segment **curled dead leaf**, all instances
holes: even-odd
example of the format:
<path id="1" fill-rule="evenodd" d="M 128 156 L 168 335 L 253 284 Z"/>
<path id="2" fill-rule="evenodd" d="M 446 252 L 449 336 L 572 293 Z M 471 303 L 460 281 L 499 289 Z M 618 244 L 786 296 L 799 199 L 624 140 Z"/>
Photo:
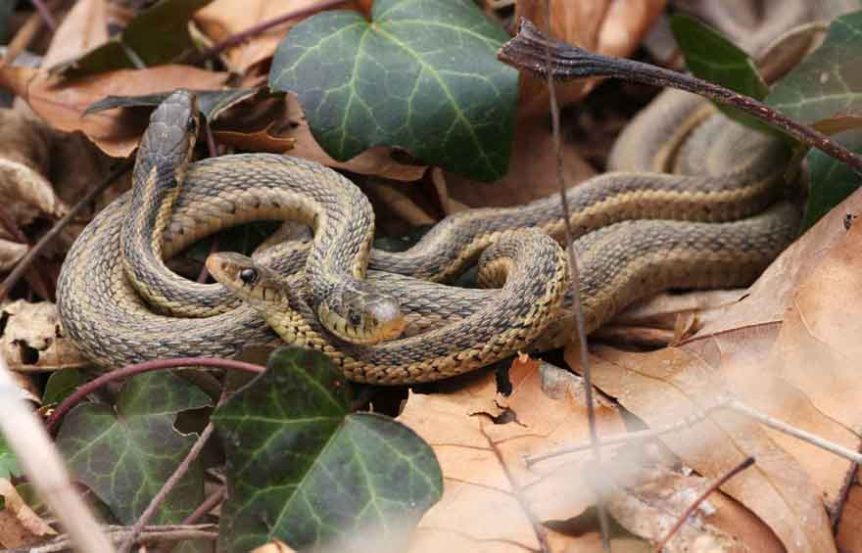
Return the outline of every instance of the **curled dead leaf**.
<path id="1" fill-rule="evenodd" d="M 69 339 L 64 336 L 55 304 L 49 302 L 29 303 L 23 300 L 18 300 L 0 305 L 0 318 L 3 322 L 0 333 L 0 351 L 11 369 L 17 371 L 49 371 L 86 366 L 88 363 Z"/>
<path id="2" fill-rule="evenodd" d="M 0 478 L 0 496 L 4 501 L 4 508 L 0 510 L 0 545 L 6 548 L 18 548 L 33 545 L 43 541 L 48 536 L 56 535 L 55 531 L 25 503 L 14 487 L 8 480 Z"/>

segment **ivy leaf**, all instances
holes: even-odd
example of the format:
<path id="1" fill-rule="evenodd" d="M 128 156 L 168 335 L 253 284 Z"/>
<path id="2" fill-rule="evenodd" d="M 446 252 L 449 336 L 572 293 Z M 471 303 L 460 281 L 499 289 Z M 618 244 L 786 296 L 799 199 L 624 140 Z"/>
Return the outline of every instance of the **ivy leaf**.
<path id="1" fill-rule="evenodd" d="M 295 347 L 282 347 L 271 356 L 267 370 L 215 411 L 212 418 L 222 439 L 226 456 L 228 499 L 223 507 L 220 532 L 221 547 L 230 552 L 245 552 L 276 537 L 295 548 L 310 550 L 351 539 L 368 539 L 368 532 L 390 543 L 405 538 L 405 531 L 413 527 L 425 510 L 438 500 L 442 492 L 442 474 L 433 451 L 412 430 L 389 418 L 369 413 L 349 413 L 349 385 L 324 354 Z"/>
<path id="2" fill-rule="evenodd" d="M 0 435 L 0 479 L 8 479 L 21 474 L 21 471 L 16 460 L 14 455 L 1 434 Z"/>
<path id="3" fill-rule="evenodd" d="M 816 149 L 812 149 L 807 155 L 809 165 L 810 183 L 809 193 L 803 221 L 803 229 L 811 226 L 831 209 L 852 193 L 862 184 L 862 180 L 851 168 Z M 854 129 L 837 134 L 834 138 L 848 148 L 857 153 L 862 153 L 862 130 Z"/>
<path id="4" fill-rule="evenodd" d="M 696 19 L 682 14 L 674 14 L 670 21 L 671 30 L 685 58 L 687 68 L 696 76 L 708 81 L 722 85 L 739 93 L 761 100 L 767 96 L 769 89 L 757 70 L 753 60 L 741 49 L 721 33 Z M 764 131 L 772 129 L 758 119 L 731 107 L 720 104 L 716 104 L 721 111 L 733 119 L 754 129 Z"/>
<path id="5" fill-rule="evenodd" d="M 508 38 L 504 31 L 485 17 L 471 0 L 376 0 L 369 22 L 353 11 L 328 11 L 314 16 L 293 27 L 276 51 L 268 80 L 272 89 L 296 92 L 316 141 L 334 158 L 344 162 L 376 144 L 404 148 L 426 163 L 435 164 L 480 180 L 495 180 L 506 174 L 511 148 L 515 102 L 517 97 L 517 72 L 496 59 L 496 50 Z"/>
<path id="6" fill-rule="evenodd" d="M 194 13 L 205 5 L 209 4 L 212 0 L 161 0 L 154 5 L 140 12 L 127 26 L 124 30 L 103 44 L 89 51 L 77 59 L 51 68 L 52 71 L 67 77 L 75 77 L 117 69 L 147 67 L 173 62 L 194 49 L 194 44 L 188 30 L 188 23 Z"/>
<path id="7" fill-rule="evenodd" d="M 82 384 L 84 379 L 80 371 L 76 369 L 65 369 L 52 373 L 48 379 L 42 399 L 43 405 L 51 405 L 60 403 L 73 392 L 75 388 Z"/>
<path id="8" fill-rule="evenodd" d="M 862 122 L 862 55 L 862 10 L 836 18 L 830 25 L 824 43 L 777 84 L 767 99 L 767 103 L 799 122 L 811 125 L 823 132 L 830 134 L 851 128 L 859 127 Z"/>
<path id="9" fill-rule="evenodd" d="M 134 522 L 185 456 L 195 441 L 195 435 L 181 435 L 174 427 L 176 416 L 182 411 L 204 407 L 211 402 L 205 394 L 179 377 L 169 373 L 151 373 L 134 377 L 126 382 L 119 393 L 115 406 L 94 403 L 79 405 L 67 414 L 57 438 L 57 444 L 77 478 L 91 489 L 110 509 L 121 523 L 130 524 Z M 167 498 L 154 520 L 154 524 L 178 522 L 203 500 L 203 484 L 201 466 L 194 462 L 191 469 Z"/>

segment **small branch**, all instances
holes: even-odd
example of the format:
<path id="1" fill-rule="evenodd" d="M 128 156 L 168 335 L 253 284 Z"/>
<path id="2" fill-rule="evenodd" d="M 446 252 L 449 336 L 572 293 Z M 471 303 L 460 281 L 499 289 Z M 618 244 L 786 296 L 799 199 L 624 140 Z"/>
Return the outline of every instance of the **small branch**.
<path id="1" fill-rule="evenodd" d="M 730 403 L 730 399 L 726 399 L 717 403 L 708 409 L 697 412 L 676 423 L 662 427 L 618 434 L 611 436 L 605 437 L 598 443 L 601 447 L 655 438 L 692 426 L 708 417 L 715 410 L 725 407 Z M 525 463 L 529 466 L 541 461 L 563 455 L 583 451 L 589 449 L 594 446 L 590 440 L 580 443 L 537 455 L 525 457 Z"/>
<path id="2" fill-rule="evenodd" d="M 0 404 L 3 410 L 0 419 L 0 431 L 27 475 L 29 481 L 57 518 L 60 524 L 69 535 L 67 542 L 77 550 L 92 553 L 113 553 L 114 549 L 90 510 L 78 494 L 60 455 L 52 443 L 41 422 L 23 396 L 14 381 L 4 359 L 0 355 Z"/>
<path id="3" fill-rule="evenodd" d="M 96 187 L 91 190 L 61 218 L 53 226 L 27 253 L 7 276 L 0 285 L 0 300 L 5 298 L 17 282 L 21 278 L 43 249 L 78 215 L 98 196 L 102 193 L 118 178 L 127 172 L 132 166 L 132 161 L 125 161 L 119 166 L 113 169 Z"/>
<path id="4" fill-rule="evenodd" d="M 64 415 L 82 400 L 100 388 L 112 382 L 143 373 L 152 371 L 201 366 L 259 374 L 266 370 L 262 366 L 235 360 L 207 357 L 187 357 L 179 358 L 153 360 L 127 366 L 104 374 L 86 383 L 78 388 L 63 401 L 52 413 L 45 422 L 50 433 L 54 433 L 57 425 Z"/>
<path id="5" fill-rule="evenodd" d="M 182 521 L 182 524 L 193 524 L 195 523 L 217 506 L 226 498 L 226 489 L 222 487 L 209 496 L 189 515 Z"/>
<path id="6" fill-rule="evenodd" d="M 43 0 L 31 0 L 31 2 L 39 13 L 42 19 L 52 32 L 55 32 L 57 28 L 57 24 L 48 6 L 44 2 Z"/>
<path id="7" fill-rule="evenodd" d="M 585 398 L 592 456 L 596 466 L 601 464 L 601 450 L 597 431 L 591 374 L 591 366 L 589 358 L 584 315 L 579 292 L 579 273 L 576 255 L 574 249 L 574 234 L 571 224 L 571 218 L 567 195 L 567 185 L 565 180 L 560 128 L 560 111 L 556 96 L 556 89 L 551 70 L 551 50 L 548 44 L 544 44 L 543 50 L 552 124 L 552 131 L 559 193 L 565 231 L 566 246 L 573 297 L 576 337 L 579 348 L 581 369 L 584 382 Z M 604 501 L 600 496 L 597 501 L 597 512 L 603 549 L 606 553 L 610 553 L 610 526 Z M 551 18 L 550 0 L 544 0 L 545 20 L 550 27 Z"/>
<path id="8" fill-rule="evenodd" d="M 655 553 L 660 553 L 671 539 L 682 526 L 689 517 L 705 499 L 737 474 L 754 464 L 756 460 L 752 457 L 748 457 L 714 482 L 693 502 L 689 506 L 677 520 L 674 525 L 654 549 Z"/>
<path id="9" fill-rule="evenodd" d="M 346 3 L 349 0 L 323 0 L 318 3 L 291 11 L 269 20 L 263 21 L 239 33 L 229 36 L 224 40 L 201 52 L 190 55 L 186 61 L 192 65 L 210 59 L 214 58 L 226 50 L 239 45 L 247 40 L 268 30 L 286 23 L 292 20 L 305 17 L 314 13 Z"/>
<path id="10" fill-rule="evenodd" d="M 801 440 L 858 464 L 862 465 L 862 454 L 825 439 L 812 433 L 800 429 L 774 418 L 751 407 L 739 401 L 731 401 L 727 407 L 751 418 L 769 427 L 794 437 Z"/>
<path id="11" fill-rule="evenodd" d="M 819 150 L 862 173 L 862 158 L 822 133 L 799 123 L 759 101 L 716 84 L 685 74 L 640 62 L 593 53 L 546 36 L 532 23 L 526 19 L 521 21 L 519 33 L 499 49 L 498 58 L 508 64 L 542 77 L 548 77 L 561 81 L 598 76 L 618 78 L 622 80 L 678 89 L 704 96 L 718 103 L 736 108 L 780 129 L 802 143 Z M 551 49 L 551 61 L 547 64 L 545 51 Z"/>
<path id="12" fill-rule="evenodd" d="M 149 526 L 144 529 L 140 536 L 140 541 L 147 542 L 175 542 L 187 540 L 198 540 L 203 539 L 213 541 L 218 539 L 217 527 L 212 524 L 199 524 L 197 525 L 177 525 Z M 57 553 L 69 550 L 74 545 L 67 536 L 61 536 L 48 542 L 32 548 L 7 550 L 10 553 Z M 107 526 L 103 528 L 110 540 L 116 543 L 124 539 L 130 531 L 127 527 L 119 526 Z"/>
<path id="13" fill-rule="evenodd" d="M 125 553 L 129 552 L 141 534 L 146 525 L 150 522 L 168 495 L 188 472 L 192 464 L 197 458 L 214 431 L 214 424 L 210 421 L 204 429 L 185 457 L 154 497 L 136 522 L 131 528 L 123 543 L 118 548 L 118 553 Z"/>

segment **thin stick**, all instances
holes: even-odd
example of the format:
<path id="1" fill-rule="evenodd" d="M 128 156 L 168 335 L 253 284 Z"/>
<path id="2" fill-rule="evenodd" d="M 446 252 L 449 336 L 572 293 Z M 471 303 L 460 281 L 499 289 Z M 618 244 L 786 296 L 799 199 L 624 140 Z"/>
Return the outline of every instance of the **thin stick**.
<path id="1" fill-rule="evenodd" d="M 655 438 L 692 426 L 708 417 L 715 410 L 727 406 L 731 400 L 725 399 L 704 410 L 699 411 L 674 424 L 632 432 L 622 433 L 602 438 L 599 444 L 601 447 Z M 525 457 L 525 462 L 529 466 L 541 461 L 567 454 L 583 451 L 593 447 L 592 441 L 585 441 L 580 443 L 533 456 Z"/>
<path id="2" fill-rule="evenodd" d="M 4 299 L 44 248 L 77 216 L 98 196 L 102 193 L 118 178 L 127 172 L 132 166 L 132 162 L 129 160 L 114 168 L 96 187 L 91 190 L 60 219 L 52 227 L 27 253 L 7 276 L 0 285 L 0 300 Z"/>
<path id="3" fill-rule="evenodd" d="M 144 529 L 140 536 L 140 540 L 148 542 L 165 541 L 177 542 L 187 540 L 198 540 L 203 539 L 213 541 L 219 538 L 214 524 L 199 524 L 197 525 L 177 525 L 149 526 Z M 67 536 L 61 536 L 36 547 L 24 549 L 2 550 L 9 553 L 57 553 L 69 550 L 73 545 Z M 129 531 L 128 527 L 116 526 L 108 526 L 104 528 L 112 542 L 119 542 L 126 536 Z"/>
<path id="4" fill-rule="evenodd" d="M 226 496 L 226 491 L 224 487 L 220 487 L 217 491 L 208 496 L 195 510 L 182 521 L 182 524 L 194 524 L 222 502 Z"/>
<path id="5" fill-rule="evenodd" d="M 189 56 L 186 62 L 192 64 L 198 63 L 216 57 L 223 51 L 241 44 L 250 38 L 260 34 L 270 29 L 284 24 L 292 20 L 304 17 L 314 13 L 345 3 L 349 0 L 323 0 L 318 3 L 291 11 L 269 20 L 263 21 L 236 34 L 228 37 L 224 40 L 201 52 Z"/>
<path id="6" fill-rule="evenodd" d="M 63 401 L 46 420 L 47 429 L 52 433 L 56 430 L 56 426 L 65 414 L 86 397 L 102 387 L 112 382 L 150 371 L 174 369 L 186 367 L 203 366 L 259 374 L 266 370 L 262 366 L 235 360 L 207 357 L 186 357 L 182 358 L 159 359 L 126 366 L 120 369 L 106 373 L 86 383 L 78 388 Z"/>
<path id="7" fill-rule="evenodd" d="M 862 464 L 862 454 L 825 439 L 812 433 L 800 429 L 774 418 L 751 407 L 739 401 L 732 401 L 726 407 L 756 420 L 764 425 L 816 446 L 858 464 Z"/>
<path id="8" fill-rule="evenodd" d="M 41 422 L 24 398 L 15 383 L 3 357 L 0 355 L 0 404 L 2 408 L 0 419 L 0 431 L 23 468 L 29 481 L 57 518 L 69 536 L 70 543 L 78 550 L 93 553 L 113 553 L 114 548 L 101 529 L 93 514 L 78 494 L 60 455 L 52 443 Z"/>
<path id="9" fill-rule="evenodd" d="M 537 75 L 563 81 L 596 76 L 602 76 L 663 87 L 672 87 L 706 97 L 716 102 L 736 108 L 780 129 L 802 143 L 819 150 L 862 173 L 862 158 L 822 133 L 799 123 L 759 101 L 716 84 L 682 73 L 640 62 L 592 53 L 546 36 L 530 21 L 522 19 L 518 35 L 503 45 L 498 54 L 498 58 L 509 64 Z M 545 58 L 548 48 L 552 57 L 549 64 Z"/>
<path id="10" fill-rule="evenodd" d="M 584 316 L 579 293 L 579 272 L 574 247 L 574 234 L 571 224 L 571 216 L 566 194 L 567 188 L 565 180 L 560 128 L 560 118 L 559 107 L 556 96 L 556 89 L 551 70 L 551 51 L 548 44 L 544 49 L 551 116 L 554 151 L 556 160 L 560 201 L 565 229 L 566 249 L 571 279 L 575 320 L 576 337 L 579 348 L 581 369 L 584 382 L 585 398 L 591 447 L 595 466 L 600 466 L 601 454 L 597 429 L 591 377 L 591 366 L 588 354 Z M 597 502 L 597 512 L 603 549 L 606 553 L 610 553 L 610 526 L 604 502 L 600 496 Z M 545 20 L 550 29 L 551 18 L 550 0 L 545 0 Z"/>
<path id="11" fill-rule="evenodd" d="M 752 457 L 748 457 L 714 482 L 693 502 L 689 506 L 677 520 L 674 525 L 654 549 L 655 553 L 660 553 L 668 542 L 681 527 L 689 517 L 705 499 L 737 474 L 754 464 L 756 460 Z"/>
<path id="12" fill-rule="evenodd" d="M 57 27 L 56 21 L 47 5 L 41 0 L 31 0 L 31 2 L 37 10 L 39 12 L 40 16 L 45 23 L 50 28 L 52 32 L 56 31 Z"/>
<path id="13" fill-rule="evenodd" d="M 152 499 L 139 518 L 131 528 L 126 538 L 118 549 L 118 553 L 126 553 L 131 550 L 144 528 L 152 519 L 168 495 L 188 472 L 192 464 L 197 458 L 214 431 L 214 424 L 210 421 L 204 429 L 183 460 Z"/>

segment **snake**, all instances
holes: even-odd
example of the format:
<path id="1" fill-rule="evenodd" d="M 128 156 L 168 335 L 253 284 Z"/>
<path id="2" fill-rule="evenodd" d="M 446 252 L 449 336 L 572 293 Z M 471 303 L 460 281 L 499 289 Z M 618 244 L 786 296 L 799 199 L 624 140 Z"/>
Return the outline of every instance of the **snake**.
<path id="1" fill-rule="evenodd" d="M 370 248 L 374 219 L 363 193 L 345 177 L 315 162 L 275 154 L 234 154 L 188 163 L 184 149 L 190 147 L 195 126 L 174 110 L 155 110 L 147 131 L 173 129 L 141 142 L 136 165 L 148 166 L 149 177 L 133 179 L 143 198 L 158 197 L 156 183 L 166 181 L 172 192 L 151 203 L 143 224 L 129 224 L 135 189 L 112 202 L 89 223 L 68 252 L 58 283 L 58 309 L 66 334 L 96 363 L 109 366 L 175 356 L 237 356 L 250 344 L 271 343 L 277 334 L 287 341 L 324 351 L 351 380 L 381 384 L 404 384 L 443 379 L 487 365 L 527 348 L 558 346 L 571 319 L 573 301 L 565 257 L 558 243 L 566 226 L 557 195 L 512 208 L 472 209 L 444 218 L 407 251 L 391 252 Z M 580 267 L 579 292 L 589 331 L 598 327 L 630 303 L 667 288 L 741 287 L 751 282 L 794 237 L 799 223 L 797 209 L 779 200 L 790 169 L 790 152 L 781 139 L 744 128 L 717 112 L 710 103 L 687 93 L 666 90 L 631 121 L 613 146 L 607 171 L 566 191 Z M 159 277 L 142 284 L 123 260 L 124 231 L 163 262 L 202 237 L 233 225 L 259 219 L 294 219 L 314 228 L 313 242 L 298 248 L 295 244 L 277 245 L 251 258 L 225 253 L 212 255 L 206 263 L 218 284 L 181 283 L 187 297 L 178 302 L 217 309 L 203 317 L 183 317 L 149 303 L 165 297 Z M 372 341 L 355 338 L 370 327 L 363 320 L 370 315 L 379 324 L 382 312 L 404 336 Z M 466 289 L 445 284 L 478 260 L 481 278 L 499 289 Z M 168 100 L 191 106 L 190 94 L 173 94 Z M 136 258 L 152 270 L 156 260 L 148 255 Z M 152 156 L 154 145 L 169 153 L 162 159 Z M 158 290 L 147 300 L 138 288 Z M 176 137 L 169 149 L 164 134 Z M 178 110 L 192 118 L 193 107 Z"/>

